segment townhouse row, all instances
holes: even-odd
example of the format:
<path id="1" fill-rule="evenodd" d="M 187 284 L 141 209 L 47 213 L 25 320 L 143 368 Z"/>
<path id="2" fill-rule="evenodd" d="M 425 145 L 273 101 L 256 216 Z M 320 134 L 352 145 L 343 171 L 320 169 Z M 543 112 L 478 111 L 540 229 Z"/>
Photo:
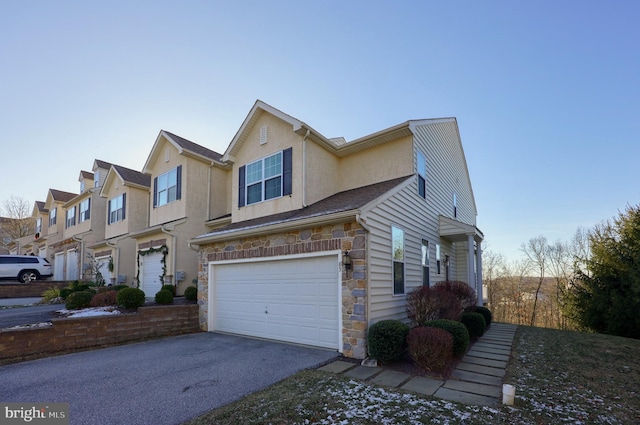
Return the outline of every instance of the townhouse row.
<path id="1" fill-rule="evenodd" d="M 140 287 L 151 298 L 163 284 L 175 284 L 180 295 L 188 285 L 197 285 L 201 328 L 331 348 L 356 359 L 366 357 L 366 330 L 371 323 L 385 319 L 406 319 L 405 296 L 412 288 L 445 280 L 463 280 L 476 289 L 482 304 L 482 233 L 476 226 L 476 205 L 456 119 L 449 118 L 408 121 L 349 142 L 342 138 L 327 138 L 309 125 L 263 102 L 256 101 L 223 155 L 166 131 L 161 130 L 140 172 L 97 159 L 90 171 L 80 171 L 78 194 L 49 189 L 45 201 L 35 203 L 36 234 L 18 241 L 21 253 L 41 255 L 52 261 L 56 280 L 95 279 L 98 272 L 106 282 Z"/>

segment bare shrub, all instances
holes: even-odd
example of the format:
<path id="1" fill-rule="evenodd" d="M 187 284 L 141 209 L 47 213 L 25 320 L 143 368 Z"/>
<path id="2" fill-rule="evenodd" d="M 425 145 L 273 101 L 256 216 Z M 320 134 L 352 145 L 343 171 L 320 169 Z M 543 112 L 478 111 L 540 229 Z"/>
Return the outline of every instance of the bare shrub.
<path id="1" fill-rule="evenodd" d="M 413 326 L 420 326 L 429 321 L 440 319 L 445 319 L 459 321 L 461 317 L 462 311 L 461 303 L 457 296 L 453 293 L 444 288 L 438 287 L 423 287 L 414 288 L 407 296 L 407 314 Z"/>
<path id="2" fill-rule="evenodd" d="M 442 371 L 447 365 L 453 355 L 453 338 L 451 334 L 443 329 L 426 327 L 416 327 L 411 330 L 407 339 L 409 354 L 417 366 L 427 371 Z"/>
<path id="3" fill-rule="evenodd" d="M 99 293 L 92 297 L 90 304 L 90 306 L 94 307 L 113 306 L 117 305 L 116 299 L 117 295 L 117 291 L 113 290 L 108 291 Z"/>
<path id="4" fill-rule="evenodd" d="M 462 281 L 442 281 L 444 282 L 439 282 L 433 287 L 438 288 L 443 288 L 452 293 L 460 300 L 463 309 L 464 309 L 477 305 L 477 295 L 475 290 L 470 286 L 466 283 Z"/>

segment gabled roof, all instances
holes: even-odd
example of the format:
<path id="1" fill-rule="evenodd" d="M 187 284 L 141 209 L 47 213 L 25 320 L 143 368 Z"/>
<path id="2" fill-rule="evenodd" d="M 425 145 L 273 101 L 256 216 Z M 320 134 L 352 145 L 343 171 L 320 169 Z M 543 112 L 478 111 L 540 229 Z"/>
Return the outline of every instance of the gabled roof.
<path id="1" fill-rule="evenodd" d="M 161 140 L 165 139 L 177 149 L 180 155 L 187 155 L 199 159 L 203 161 L 217 164 L 223 166 L 221 162 L 222 155 L 205 147 L 190 141 L 165 130 L 161 130 L 153 146 L 142 170 L 143 173 L 147 173 L 151 164 L 159 153 L 158 151 Z"/>
<path id="2" fill-rule="evenodd" d="M 112 164 L 108 162 L 97 159 L 95 159 L 94 164 L 94 169 L 99 168 L 108 170 L 111 166 Z"/>
<path id="3" fill-rule="evenodd" d="M 50 189 L 49 192 L 51 195 L 53 200 L 57 202 L 61 202 L 65 203 L 69 201 L 75 197 L 79 195 L 78 194 L 62 191 L 54 189 Z"/>
<path id="4" fill-rule="evenodd" d="M 94 173 L 82 170 L 81 169 L 80 175 L 80 179 L 89 179 L 93 180 L 94 176 Z"/>
<path id="5" fill-rule="evenodd" d="M 34 207 L 40 212 L 48 212 L 48 211 L 45 207 L 45 202 L 43 201 L 36 201 Z"/>
<path id="6" fill-rule="evenodd" d="M 151 186 L 151 175 L 142 173 L 141 172 L 117 165 L 112 165 L 112 169 L 119 175 L 126 184 L 128 183 L 139 186 L 147 187 L 147 188 Z"/>
<path id="7" fill-rule="evenodd" d="M 215 239 L 227 234 L 232 234 L 228 237 L 235 237 L 234 233 L 254 229 L 258 232 L 260 228 L 283 223 L 299 222 L 303 220 L 333 216 L 342 213 L 352 212 L 350 215 L 355 215 L 359 209 L 381 197 L 386 193 L 399 186 L 414 176 L 406 176 L 341 192 L 340 192 L 301 209 L 271 215 L 235 223 L 218 228 L 211 232 L 194 238 L 190 243 L 196 244 L 205 243 L 210 240 Z"/>

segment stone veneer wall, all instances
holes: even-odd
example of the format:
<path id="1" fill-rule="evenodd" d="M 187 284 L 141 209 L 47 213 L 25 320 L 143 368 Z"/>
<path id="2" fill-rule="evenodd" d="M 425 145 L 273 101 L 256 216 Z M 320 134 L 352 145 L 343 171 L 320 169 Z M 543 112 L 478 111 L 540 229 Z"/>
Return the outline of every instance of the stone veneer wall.
<path id="1" fill-rule="evenodd" d="M 200 309 L 200 325 L 202 330 L 207 330 L 208 306 L 208 262 L 216 261 L 267 257 L 338 250 L 349 251 L 352 261 L 352 271 L 342 270 L 342 322 L 343 354 L 347 357 L 361 359 L 366 357 L 367 350 L 366 345 L 367 319 L 366 305 L 367 289 L 366 236 L 363 228 L 355 222 L 351 222 L 308 228 L 286 232 L 225 241 L 203 246 L 200 250 L 200 262 L 198 276 L 198 293 Z"/>

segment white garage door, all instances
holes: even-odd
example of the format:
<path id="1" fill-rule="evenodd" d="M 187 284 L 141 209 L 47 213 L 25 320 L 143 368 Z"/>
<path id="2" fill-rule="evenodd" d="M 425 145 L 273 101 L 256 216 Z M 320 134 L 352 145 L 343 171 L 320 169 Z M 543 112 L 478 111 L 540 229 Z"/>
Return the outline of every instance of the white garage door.
<path id="1" fill-rule="evenodd" d="M 109 272 L 108 263 L 109 265 L 109 257 L 103 257 L 99 258 L 96 258 L 96 262 L 98 267 L 98 271 L 101 275 L 105 285 L 106 285 L 110 284 L 111 272 Z"/>
<path id="2" fill-rule="evenodd" d="M 211 329 L 220 331 L 317 346 L 338 349 L 340 336 L 339 327 L 340 304 L 339 297 L 338 256 L 325 256 L 323 257 L 309 257 L 281 260 L 218 264 L 212 266 L 210 291 L 213 307 L 213 321 Z"/>
<path id="3" fill-rule="evenodd" d="M 163 255 L 160 251 L 142 256 L 142 275 L 141 288 L 145 293 L 146 297 L 155 297 L 156 293 L 161 290 L 162 284 L 161 276 L 163 271 L 162 268 L 162 261 Z"/>

